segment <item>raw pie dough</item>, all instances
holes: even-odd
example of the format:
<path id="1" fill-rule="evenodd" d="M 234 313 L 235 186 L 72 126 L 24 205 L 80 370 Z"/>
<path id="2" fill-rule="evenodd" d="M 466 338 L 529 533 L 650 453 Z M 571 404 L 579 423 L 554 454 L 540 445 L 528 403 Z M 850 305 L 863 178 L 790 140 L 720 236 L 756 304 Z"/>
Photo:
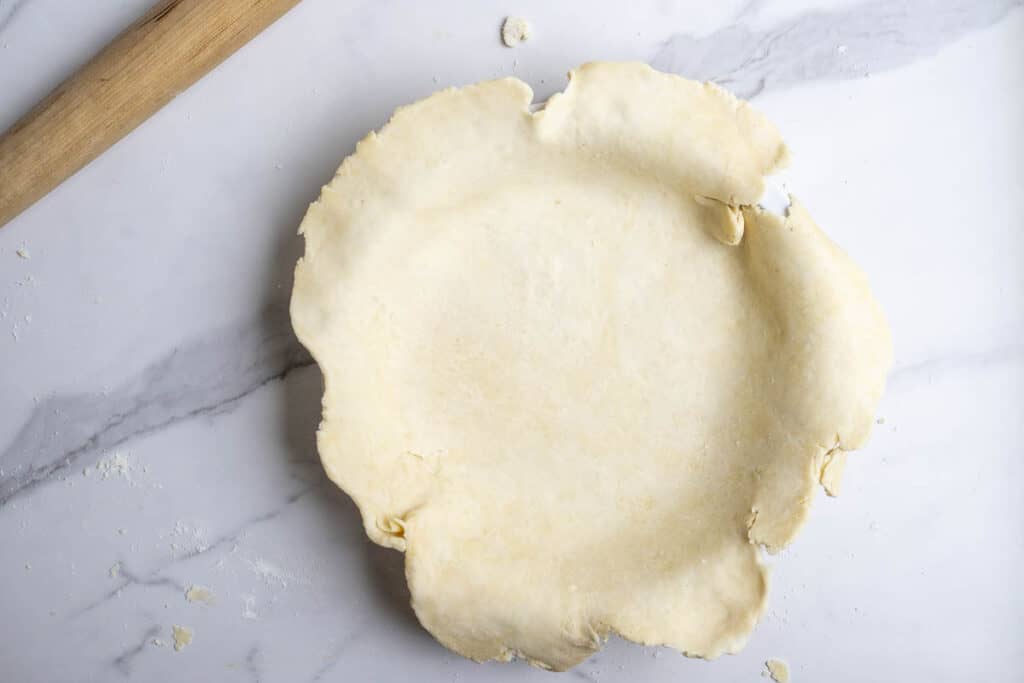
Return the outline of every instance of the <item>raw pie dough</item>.
<path id="1" fill-rule="evenodd" d="M 766 570 L 758 560 L 758 543 L 775 552 L 786 545 L 804 522 L 817 481 L 836 486 L 845 452 L 866 442 L 891 358 L 890 334 L 864 276 L 794 200 L 784 219 L 756 207 L 765 176 L 783 163 L 787 152 L 775 128 L 759 114 L 718 87 L 660 73 L 642 64 L 596 63 L 575 70 L 565 91 L 531 114 L 532 90 L 520 80 L 506 79 L 441 92 L 396 112 L 388 125 L 360 142 L 303 220 L 306 253 L 297 266 L 291 312 L 296 333 L 322 368 L 326 383 L 318 445 L 327 474 L 359 504 L 367 534 L 377 543 L 404 551 L 413 607 L 422 624 L 445 646 L 475 660 L 526 658 L 541 667 L 565 670 L 593 653 L 611 631 L 645 644 L 667 644 L 692 656 L 713 657 L 742 648 L 766 603 Z"/>

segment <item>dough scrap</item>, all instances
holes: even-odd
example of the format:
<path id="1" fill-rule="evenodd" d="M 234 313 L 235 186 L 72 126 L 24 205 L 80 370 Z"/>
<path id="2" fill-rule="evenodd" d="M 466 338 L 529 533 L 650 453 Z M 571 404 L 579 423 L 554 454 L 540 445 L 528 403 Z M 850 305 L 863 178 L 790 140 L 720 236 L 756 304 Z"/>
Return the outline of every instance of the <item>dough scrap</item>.
<path id="1" fill-rule="evenodd" d="M 775 683 L 790 683 L 790 673 L 788 664 L 782 660 L 774 658 L 766 660 L 765 664 L 767 673 Z"/>
<path id="2" fill-rule="evenodd" d="M 174 650 L 180 652 L 192 643 L 193 639 L 193 631 L 188 627 L 176 625 L 172 625 L 172 633 Z"/>
<path id="3" fill-rule="evenodd" d="M 212 591 L 208 588 L 197 585 L 191 585 L 184 594 L 187 601 L 192 603 L 199 602 L 211 605 L 215 603 L 215 597 Z"/>
<path id="4" fill-rule="evenodd" d="M 526 41 L 530 38 L 530 27 L 527 21 L 519 17 L 515 17 L 509 16 L 504 19 L 501 30 L 501 37 L 503 44 L 507 47 L 515 47 L 519 44 Z"/>
<path id="5" fill-rule="evenodd" d="M 757 545 L 776 552 L 789 542 L 805 520 L 817 482 L 839 485 L 833 459 L 867 440 L 892 354 L 888 327 L 862 273 L 818 228 L 795 198 L 784 218 L 756 207 L 766 176 L 786 161 L 786 149 L 772 124 L 719 87 L 657 72 L 644 64 L 593 63 L 571 72 L 568 88 L 531 114 L 531 88 L 515 78 L 446 90 L 397 111 L 386 127 L 365 137 L 309 210 L 301 226 L 307 249 L 297 265 L 291 310 L 295 332 L 323 369 L 325 390 L 318 446 L 327 474 L 357 502 L 371 540 L 403 551 L 414 610 L 422 624 L 446 647 L 475 660 L 523 658 L 543 668 L 565 670 L 595 652 L 609 633 L 707 658 L 741 649 L 765 607 L 767 578 Z"/>

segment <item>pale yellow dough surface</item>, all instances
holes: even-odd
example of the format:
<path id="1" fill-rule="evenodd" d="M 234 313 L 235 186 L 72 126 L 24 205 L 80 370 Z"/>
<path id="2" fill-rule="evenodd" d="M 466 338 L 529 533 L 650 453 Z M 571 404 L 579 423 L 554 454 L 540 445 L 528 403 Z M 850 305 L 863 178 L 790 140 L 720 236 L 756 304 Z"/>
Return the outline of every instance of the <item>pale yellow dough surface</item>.
<path id="1" fill-rule="evenodd" d="M 711 657 L 742 648 L 765 605 L 766 577 L 756 543 L 780 550 L 800 529 L 819 479 L 836 488 L 844 452 L 866 442 L 891 358 L 889 330 L 862 274 L 794 201 L 785 219 L 755 208 L 767 175 L 786 159 L 785 147 L 771 123 L 724 91 L 634 64 L 588 64 L 574 71 L 568 89 L 531 115 L 531 90 L 512 78 L 443 92 L 397 111 L 387 127 L 362 141 L 304 218 L 306 251 L 296 270 L 292 315 L 295 331 L 322 368 L 326 386 L 318 445 L 327 474 L 357 502 L 371 540 L 406 552 L 407 575 L 418 619 L 444 645 L 474 660 L 522 656 L 541 666 L 564 670 L 590 655 L 610 631 L 647 644 L 667 644 L 691 655 Z"/>
<path id="2" fill-rule="evenodd" d="M 790 673 L 788 664 L 783 660 L 772 658 L 765 661 L 766 670 L 771 679 L 777 683 L 790 683 Z"/>

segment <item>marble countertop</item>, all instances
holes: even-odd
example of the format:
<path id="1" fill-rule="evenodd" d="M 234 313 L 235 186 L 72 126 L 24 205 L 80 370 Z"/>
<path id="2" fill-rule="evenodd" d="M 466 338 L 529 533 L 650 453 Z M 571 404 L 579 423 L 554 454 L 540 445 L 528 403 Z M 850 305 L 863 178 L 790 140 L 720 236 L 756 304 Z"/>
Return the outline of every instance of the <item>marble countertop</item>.
<path id="1" fill-rule="evenodd" d="M 1024 659 L 1024 495 L 1024 191 L 1024 11 L 1019 0 L 732 0 L 724 2 L 517 3 L 304 0 L 297 8 L 110 150 L 0 232 L 0 678 L 6 681 L 552 681 L 757 681 L 768 656 L 787 659 L 795 681 L 1018 681 Z M 418 626 L 407 602 L 400 555 L 367 542 L 353 504 L 325 480 L 315 454 L 321 377 L 290 331 L 286 310 L 303 211 L 357 140 L 385 121 L 393 108 L 439 88 L 513 74 L 527 81 L 541 100 L 564 87 L 566 70 L 586 60 L 645 60 L 658 68 L 720 83 L 752 101 L 780 127 L 795 157 L 787 182 L 827 232 L 866 270 L 894 328 L 896 363 L 871 444 L 851 458 L 840 498 L 817 500 L 811 519 L 792 547 L 775 558 L 770 610 L 743 652 L 710 663 L 617 640 L 571 673 L 556 676 L 519 664 L 474 664 L 446 651 Z M 0 0 L 0 129 L 4 129 L 145 9 L 151 0 Z M 510 11 L 531 21 L 535 36 L 516 50 L 500 45 L 499 22 Z M 194 641 L 175 652 L 172 625 L 190 627 Z M 213 602 L 185 599 L 192 585 L 210 589 Z"/>

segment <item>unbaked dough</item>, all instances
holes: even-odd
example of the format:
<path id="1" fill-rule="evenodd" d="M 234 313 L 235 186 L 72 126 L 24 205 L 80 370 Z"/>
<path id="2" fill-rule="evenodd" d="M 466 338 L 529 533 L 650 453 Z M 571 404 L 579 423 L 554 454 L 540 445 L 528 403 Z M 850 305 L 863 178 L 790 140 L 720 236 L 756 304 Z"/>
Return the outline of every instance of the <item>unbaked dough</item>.
<path id="1" fill-rule="evenodd" d="M 215 597 L 212 591 L 205 587 L 197 585 L 192 585 L 185 591 L 185 597 L 188 602 L 201 602 L 211 606 L 215 601 Z"/>
<path id="2" fill-rule="evenodd" d="M 765 664 L 767 673 L 775 683 L 790 683 L 790 673 L 788 664 L 782 660 L 774 658 L 766 660 Z"/>
<path id="3" fill-rule="evenodd" d="M 193 633 L 191 629 L 184 626 L 172 625 L 172 633 L 175 651 L 181 651 L 191 644 L 193 639 Z"/>
<path id="4" fill-rule="evenodd" d="M 397 111 L 388 125 L 361 141 L 302 221 L 307 249 L 296 270 L 291 312 L 296 333 L 320 365 L 326 382 L 318 446 L 327 474 L 358 503 L 366 532 L 375 543 L 404 551 L 407 576 L 418 620 L 444 645 L 474 660 L 524 658 L 541 667 L 563 670 L 588 657 L 611 632 L 644 644 L 667 644 L 692 656 L 711 657 L 741 649 L 765 606 L 767 576 L 757 546 L 777 552 L 803 524 L 817 483 L 825 477 L 836 486 L 842 454 L 867 440 L 892 354 L 887 325 L 862 273 L 816 226 L 795 198 L 784 218 L 756 207 L 765 176 L 783 164 L 787 152 L 773 125 L 719 87 L 657 72 L 646 65 L 597 63 L 575 69 L 567 89 L 531 114 L 532 91 L 521 80 L 505 79 L 441 92 Z"/>
<path id="5" fill-rule="evenodd" d="M 504 19 L 501 30 L 501 36 L 503 44 L 507 47 L 514 47 L 530 38 L 530 28 L 528 22 L 522 18 L 509 16 Z"/>

